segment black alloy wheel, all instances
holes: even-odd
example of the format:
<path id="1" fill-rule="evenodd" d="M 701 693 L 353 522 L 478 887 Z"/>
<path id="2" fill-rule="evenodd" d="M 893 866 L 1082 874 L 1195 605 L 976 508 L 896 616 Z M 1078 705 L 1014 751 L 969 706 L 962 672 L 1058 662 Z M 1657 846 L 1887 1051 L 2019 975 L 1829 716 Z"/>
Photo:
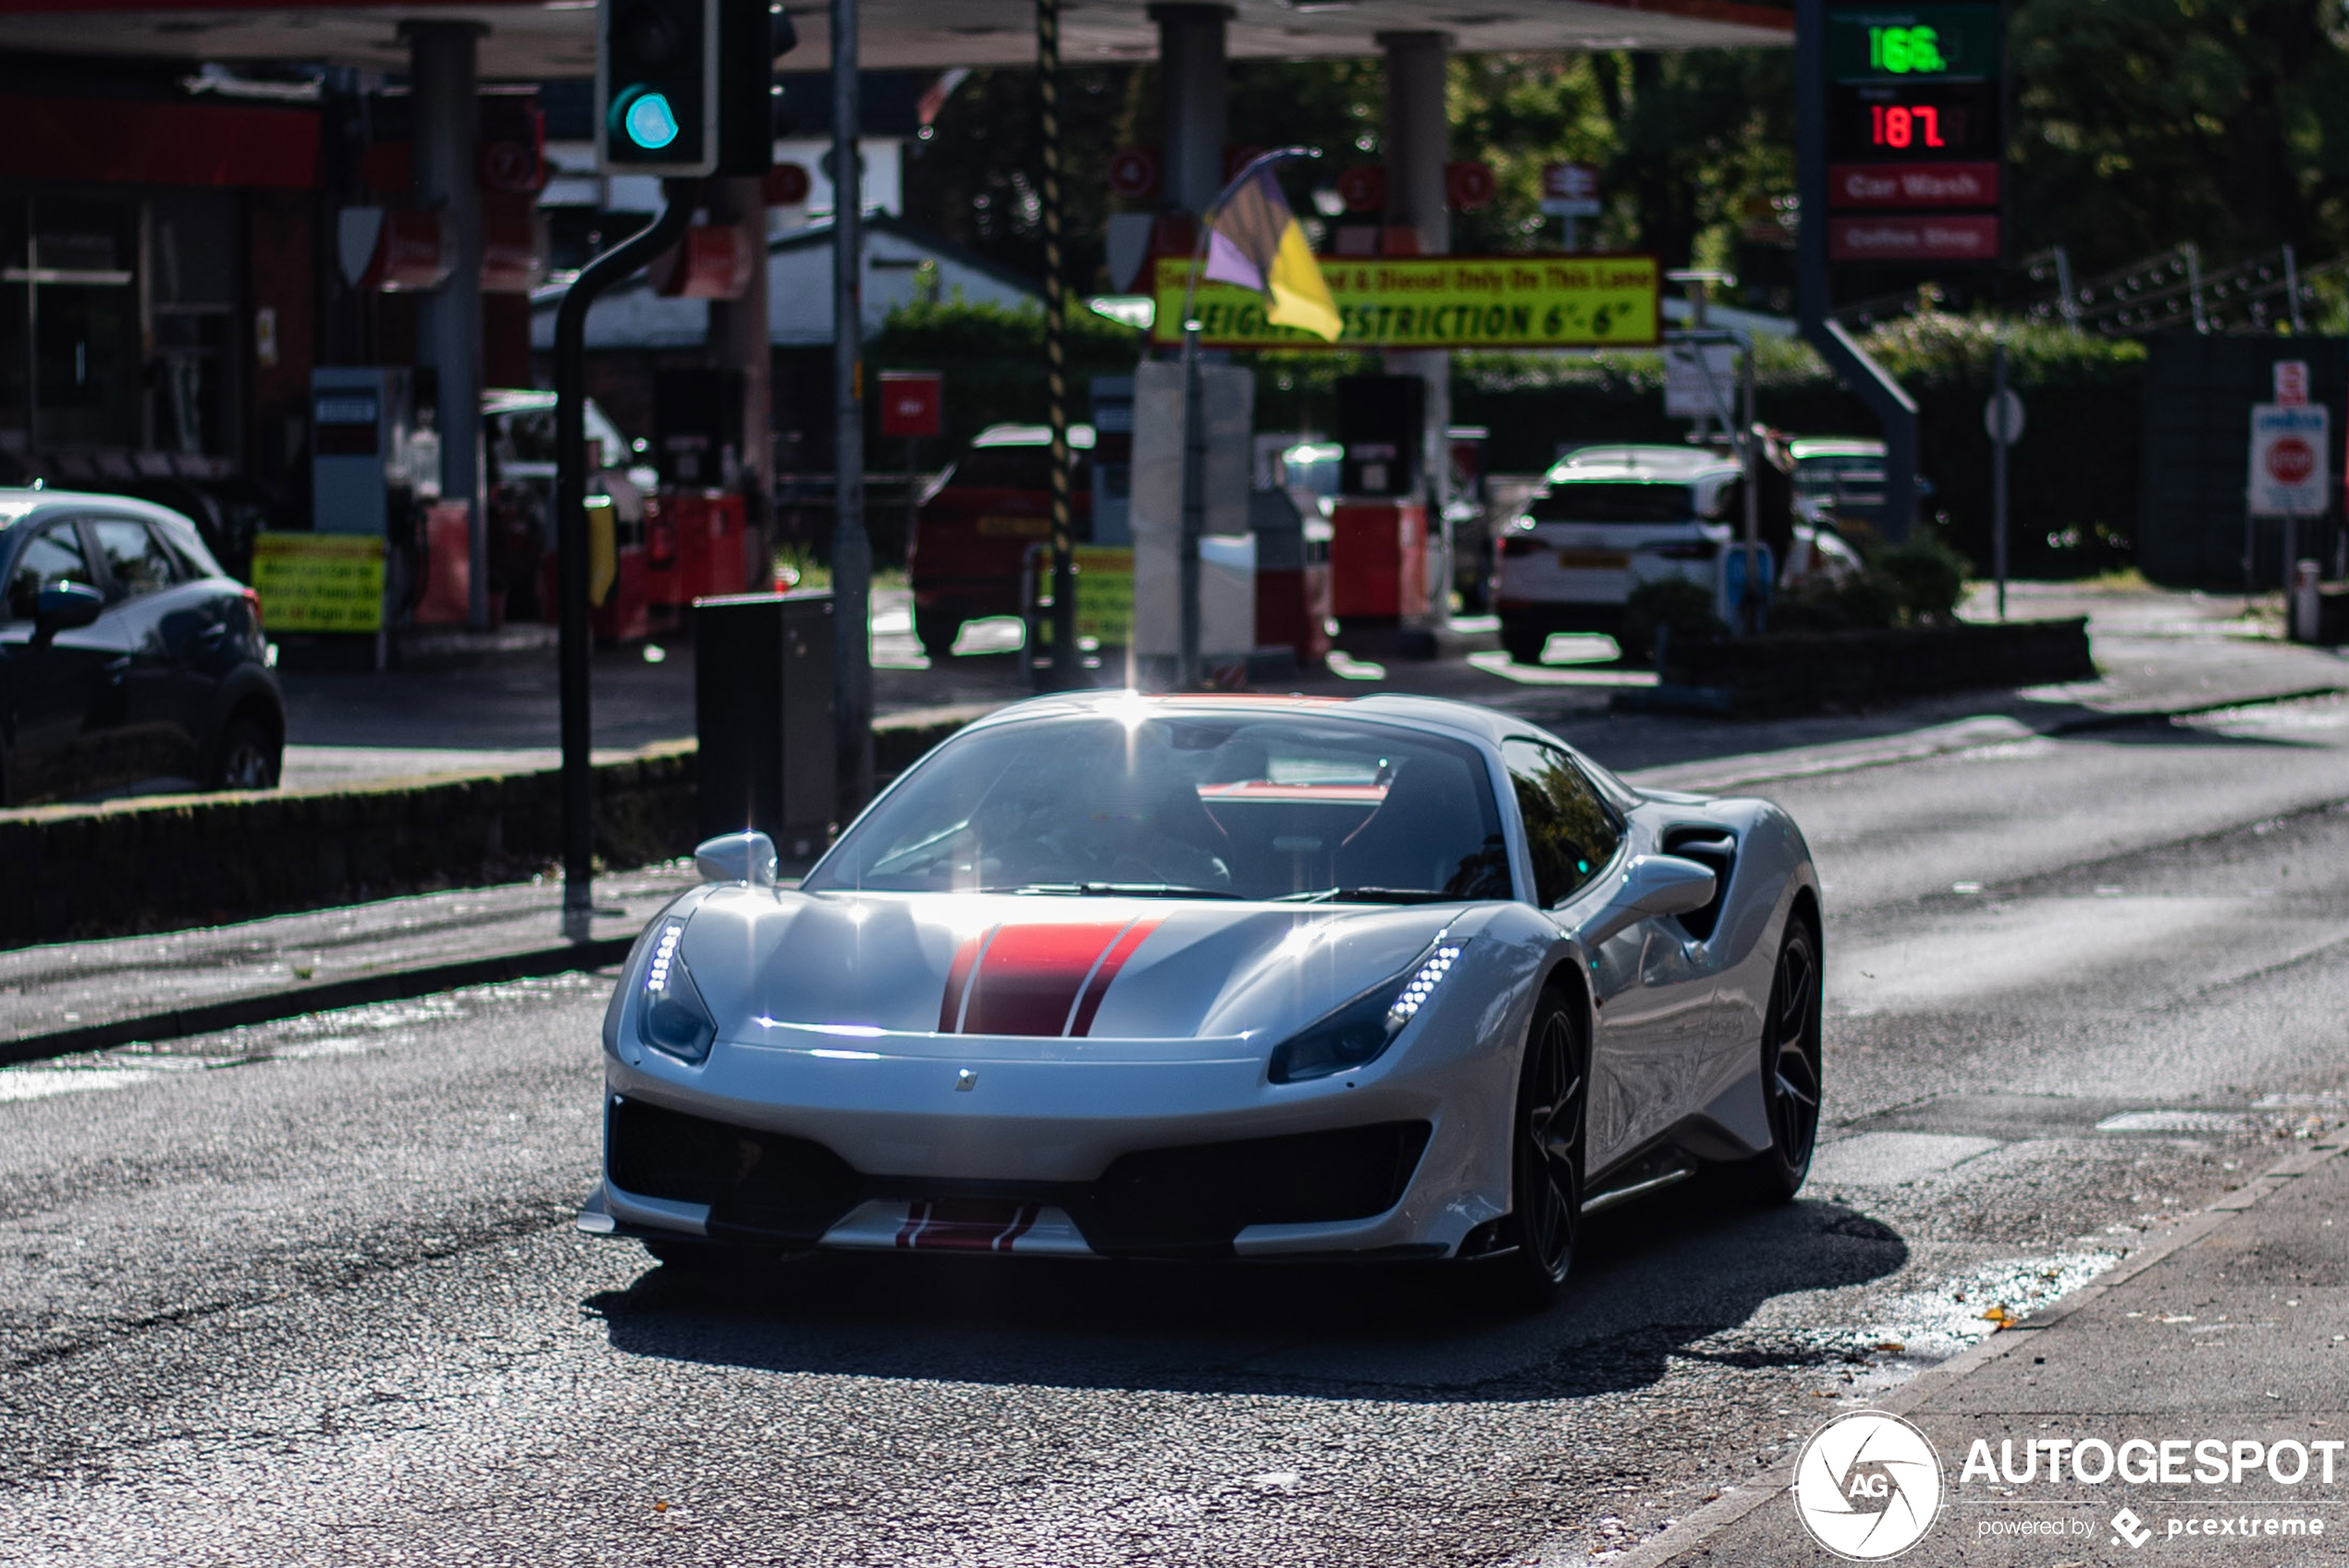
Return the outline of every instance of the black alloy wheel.
<path id="1" fill-rule="evenodd" d="M 1507 1258 L 1517 1304 L 1531 1308 L 1548 1304 L 1568 1274 L 1580 1229 L 1584 1163 L 1584 1131 L 1588 1079 L 1584 1031 L 1578 1016 L 1559 996 L 1546 995 L 1537 1009 L 1522 1065 L 1512 1133 L 1512 1195 L 1517 1247 Z"/>
<path id="2" fill-rule="evenodd" d="M 263 722 L 247 715 L 233 719 L 222 738 L 212 781 L 215 789 L 248 790 L 269 790 L 277 785 L 279 768 L 279 751 L 270 731 Z"/>
<path id="3" fill-rule="evenodd" d="M 1822 1088 L 1821 1014 L 1822 979 L 1818 934 L 1806 917 L 1798 914 L 1789 924 L 1777 962 L 1761 1038 L 1761 1073 L 1765 1112 L 1772 1137 L 1772 1147 L 1750 1162 L 1754 1194 L 1765 1201 L 1786 1202 L 1797 1194 L 1808 1175 L 1819 1126 Z"/>

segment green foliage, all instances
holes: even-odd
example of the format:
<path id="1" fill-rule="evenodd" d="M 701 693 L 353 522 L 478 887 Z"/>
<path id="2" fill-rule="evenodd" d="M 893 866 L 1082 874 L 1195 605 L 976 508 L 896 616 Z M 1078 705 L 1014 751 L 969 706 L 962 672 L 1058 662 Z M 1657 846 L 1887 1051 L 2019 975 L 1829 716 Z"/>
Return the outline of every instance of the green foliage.
<path id="1" fill-rule="evenodd" d="M 1775 632 L 1823 632 L 1890 629 L 1899 622 L 1900 611 L 1898 585 L 1886 574 L 1871 568 L 1833 582 L 1813 577 L 1789 585 L 1771 606 L 1768 629 Z"/>
<path id="2" fill-rule="evenodd" d="M 2032 0 L 2014 8 L 2010 49 L 2015 76 L 2014 205 L 2022 249 L 2065 242 L 2087 269 L 2111 266 L 2187 239 L 2238 255 L 2293 242 L 2309 258 L 2338 253 L 2349 241 L 2349 41 L 2340 5 L 2306 0 Z"/>
<path id="3" fill-rule="evenodd" d="M 1768 623 L 1773 631 L 1800 632 L 1881 630 L 1948 623 L 1963 592 L 1967 562 L 1937 538 L 1922 534 L 1897 546 L 1874 546 L 1862 570 L 1834 581 L 1813 576 L 1788 586 L 1771 607 Z"/>
<path id="4" fill-rule="evenodd" d="M 1925 530 L 1900 545 L 1884 547 L 1867 564 L 1867 572 L 1881 574 L 1893 586 L 1900 622 L 1909 625 L 1942 623 L 1950 619 L 1962 594 L 1968 567 L 1965 559 Z"/>
<path id="5" fill-rule="evenodd" d="M 1653 663 L 1658 652 L 1659 631 L 1666 642 L 1686 643 L 1710 641 L 1728 634 L 1728 627 L 1714 614 L 1714 596 L 1709 590 L 1684 578 L 1669 577 L 1647 581 L 1633 588 L 1627 600 L 1624 616 L 1623 655 L 1634 663 Z"/>

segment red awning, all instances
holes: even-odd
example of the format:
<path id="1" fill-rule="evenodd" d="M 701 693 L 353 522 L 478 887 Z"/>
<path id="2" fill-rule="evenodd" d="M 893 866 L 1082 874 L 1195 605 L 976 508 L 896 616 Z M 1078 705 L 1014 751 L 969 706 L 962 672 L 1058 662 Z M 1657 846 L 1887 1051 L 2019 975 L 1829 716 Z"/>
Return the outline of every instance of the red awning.
<path id="1" fill-rule="evenodd" d="M 0 120 L 9 130 L 0 141 L 0 177 L 111 183 L 308 189 L 319 184 L 319 116 L 315 111 L 212 104 L 176 104 L 109 99 L 70 99 L 0 94 Z"/>

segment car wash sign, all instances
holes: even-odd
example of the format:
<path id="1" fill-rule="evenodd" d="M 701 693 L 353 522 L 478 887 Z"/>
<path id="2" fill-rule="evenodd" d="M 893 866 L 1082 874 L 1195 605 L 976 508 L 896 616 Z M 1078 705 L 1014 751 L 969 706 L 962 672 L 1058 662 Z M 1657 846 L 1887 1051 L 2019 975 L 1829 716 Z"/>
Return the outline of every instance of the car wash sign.
<path id="1" fill-rule="evenodd" d="M 1203 348 L 1380 349 L 1538 349 L 1652 346 L 1659 341 L 1659 265 L 1654 257 L 1639 255 L 1525 255 L 1502 257 L 1322 258 L 1322 271 L 1343 324 L 1334 343 L 1265 320 L 1265 300 L 1256 291 L 1218 283 L 1202 283 L 1193 304 Z M 1182 315 L 1191 263 L 1162 258 L 1155 264 L 1153 341 L 1169 346 L 1181 342 Z"/>

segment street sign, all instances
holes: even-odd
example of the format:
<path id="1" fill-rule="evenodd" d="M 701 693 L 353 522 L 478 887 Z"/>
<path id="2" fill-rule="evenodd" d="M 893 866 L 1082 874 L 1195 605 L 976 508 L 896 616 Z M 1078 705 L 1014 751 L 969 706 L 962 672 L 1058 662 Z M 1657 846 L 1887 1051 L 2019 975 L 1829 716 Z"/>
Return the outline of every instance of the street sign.
<path id="1" fill-rule="evenodd" d="M 884 371 L 880 374 L 880 433 L 886 436 L 923 438 L 940 435 L 942 428 L 942 376 L 937 372 Z"/>
<path id="2" fill-rule="evenodd" d="M 1835 164 L 1828 170 L 1828 201 L 1833 207 L 1882 209 L 1903 208 L 1986 207 L 1997 204 L 1998 166 L 1994 161 L 1954 163 Z"/>
<path id="3" fill-rule="evenodd" d="M 382 536 L 307 533 L 263 533 L 254 536 L 252 556 L 252 581 L 271 631 L 374 633 L 382 628 L 386 544 Z"/>
<path id="4" fill-rule="evenodd" d="M 2329 411 L 2324 406 L 2270 403 L 2253 406 L 2247 505 L 2252 515 L 2318 516 L 2329 510 Z"/>
<path id="5" fill-rule="evenodd" d="M 1309 349 L 1498 349 L 1652 345 L 1658 342 L 1660 271 L 1654 256 L 1631 254 L 1320 259 L 1322 273 L 1341 317 L 1342 336 L 1332 344 L 1304 331 L 1266 322 L 1264 301 L 1255 290 L 1218 282 L 1202 283 L 1194 304 L 1203 347 Z M 1162 256 L 1155 263 L 1153 339 L 1162 345 L 1178 344 L 1190 261 Z"/>
<path id="6" fill-rule="evenodd" d="M 1665 387 L 1665 411 L 1667 418 L 1715 419 L 1735 410 L 1738 386 L 1737 345 L 1726 343 L 1698 345 L 1671 343 L 1664 350 Z"/>
<path id="7" fill-rule="evenodd" d="M 2274 402 L 2284 407 L 2304 407 L 2308 403 L 2309 366 L 2306 361 L 2278 361 L 2272 365 Z"/>
<path id="8" fill-rule="evenodd" d="M 1546 215 L 1574 217 L 1598 216 L 1604 209 L 1599 193 L 1599 172 L 1595 165 L 1581 162 L 1564 162 L 1546 165 L 1543 171 L 1543 194 L 1540 208 Z"/>
<path id="9" fill-rule="evenodd" d="M 1828 259 L 1838 262 L 1900 263 L 1932 262 L 1988 262 L 1998 258 L 2001 225 L 1995 215 L 1966 214 L 1943 217 L 1899 216 L 1829 219 L 1827 226 Z"/>
<path id="10" fill-rule="evenodd" d="M 2020 439 L 2024 430 L 2024 409 L 2021 398 L 2011 388 L 1986 399 L 1983 415 L 1986 433 L 1994 443 L 2011 446 Z"/>

